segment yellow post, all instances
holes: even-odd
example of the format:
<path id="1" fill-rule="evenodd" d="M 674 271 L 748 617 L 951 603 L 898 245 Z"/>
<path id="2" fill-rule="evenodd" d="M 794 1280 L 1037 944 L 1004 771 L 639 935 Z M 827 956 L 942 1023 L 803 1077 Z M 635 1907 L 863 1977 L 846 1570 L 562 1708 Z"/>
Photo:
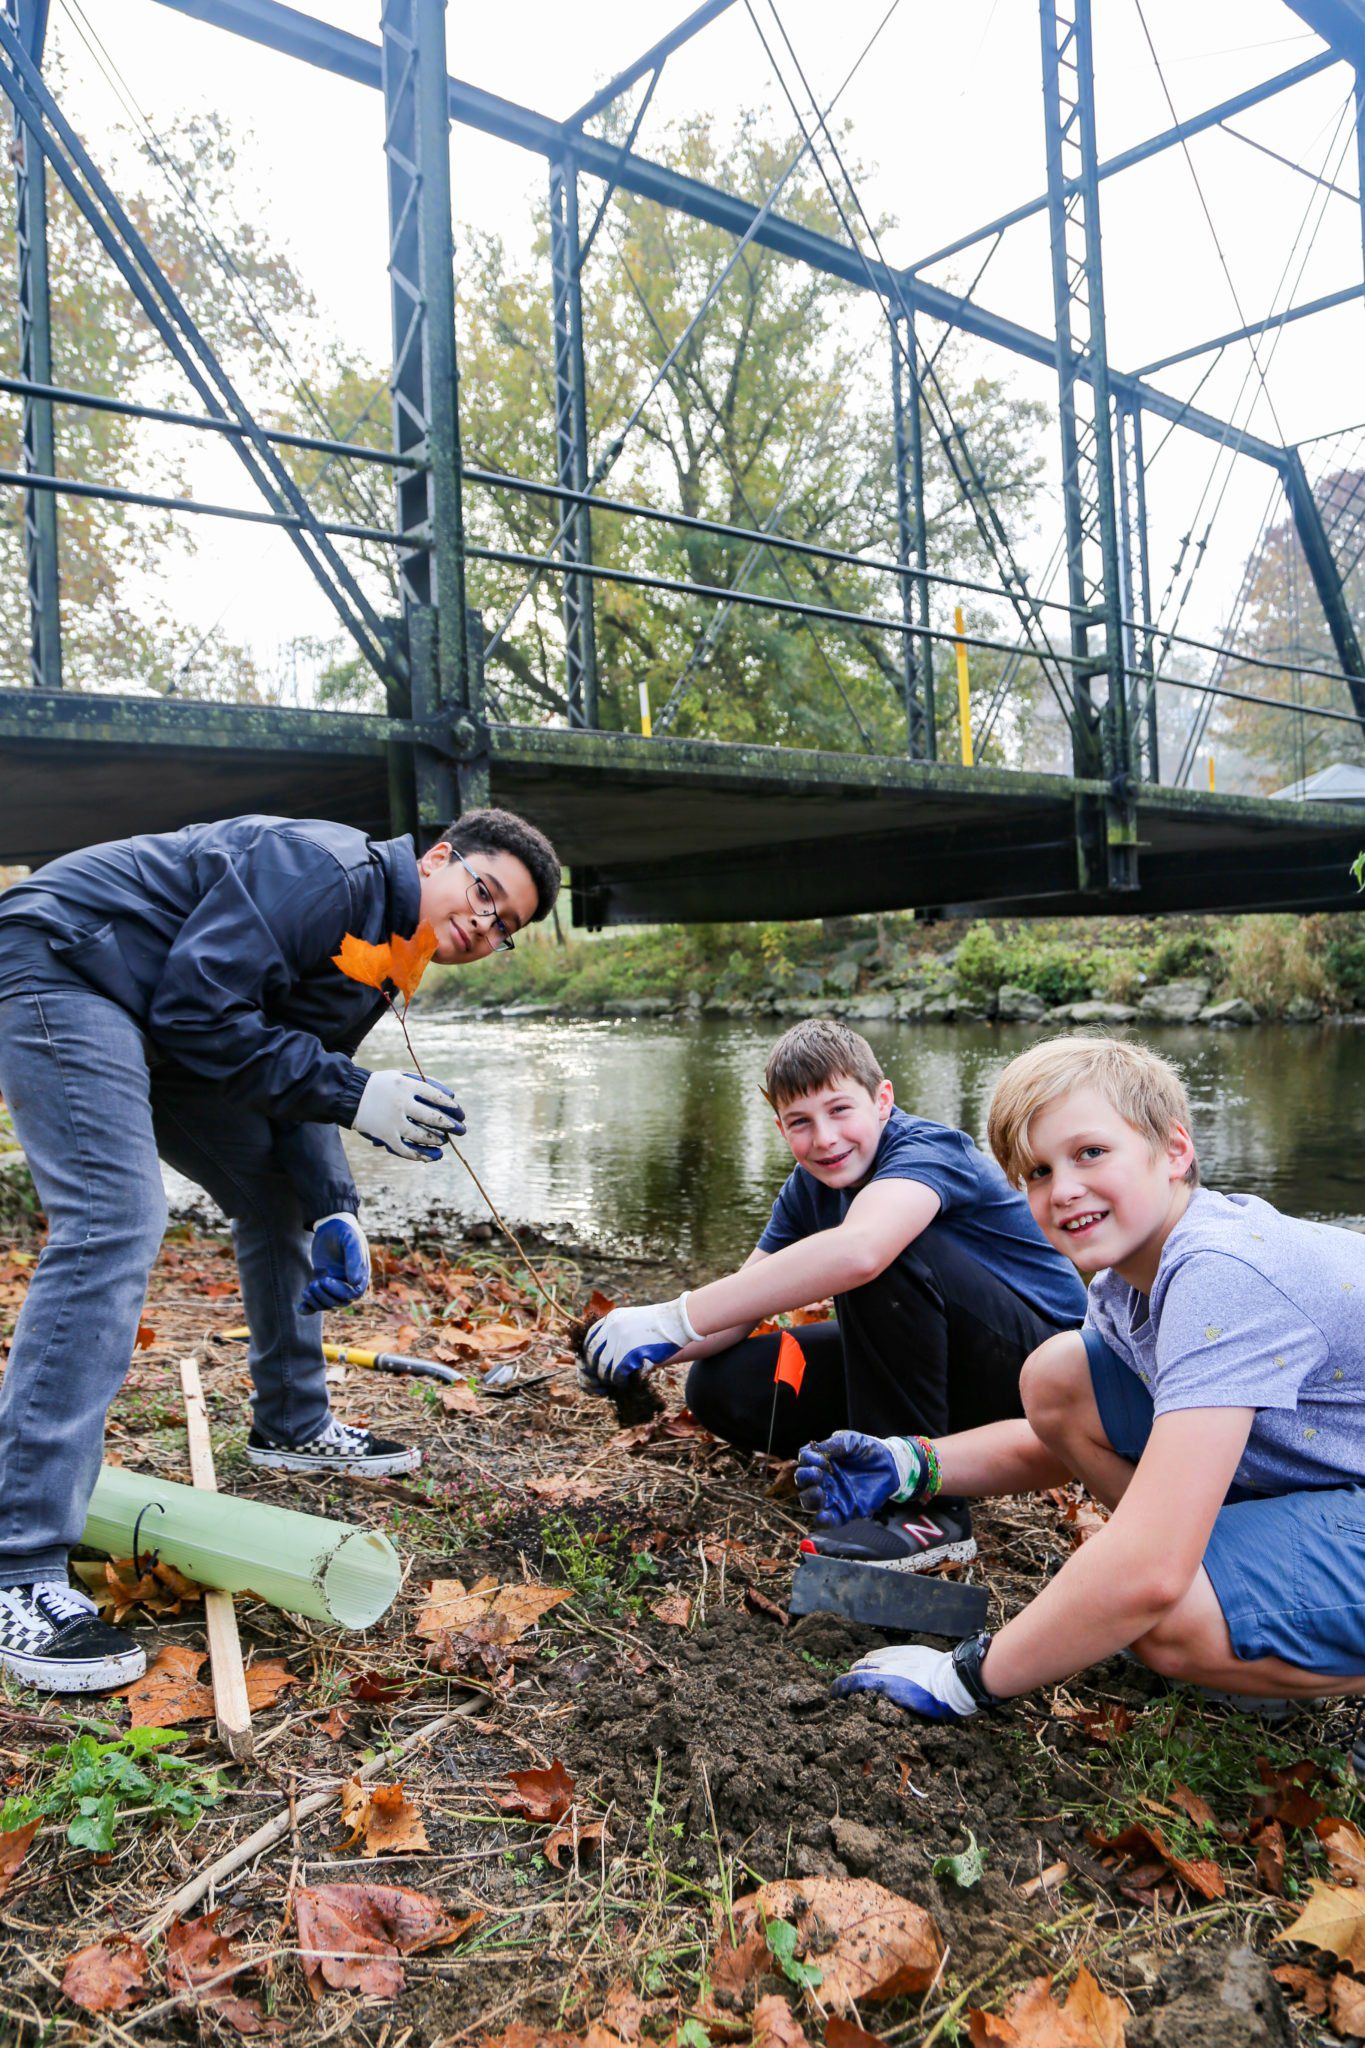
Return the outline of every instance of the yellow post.
<path id="1" fill-rule="evenodd" d="M 959 636 L 955 642 L 957 667 L 958 699 L 962 766 L 971 767 L 974 763 L 970 708 L 968 656 L 964 639 Z M 963 609 L 960 605 L 955 608 L 955 625 L 958 636 L 965 634 Z"/>
<path id="2" fill-rule="evenodd" d="M 1208 756 L 1208 785 L 1210 792 L 1214 792 L 1216 787 L 1215 776 L 1215 759 L 1211 752 Z"/>
<path id="3" fill-rule="evenodd" d="M 641 731 L 644 738 L 652 737 L 652 720 L 647 680 L 641 679 L 639 683 L 639 696 Z"/>

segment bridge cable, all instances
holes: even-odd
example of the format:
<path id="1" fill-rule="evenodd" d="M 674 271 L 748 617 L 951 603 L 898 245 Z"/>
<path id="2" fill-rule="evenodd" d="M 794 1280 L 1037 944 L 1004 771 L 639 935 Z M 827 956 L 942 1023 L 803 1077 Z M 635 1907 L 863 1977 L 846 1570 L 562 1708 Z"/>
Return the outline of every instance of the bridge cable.
<path id="1" fill-rule="evenodd" d="M 700 323 L 709 312 L 728 279 L 771 212 L 790 178 L 813 147 L 808 136 L 768 193 L 705 296 L 621 429 L 598 457 L 585 494 L 590 497 L 605 478 L 622 451 L 626 439 Z M 525 601 L 538 588 L 545 571 L 539 567 L 531 573 L 511 609 L 485 645 L 484 660 L 494 655 Z M 829 112 L 848 87 L 900 4 L 900 0 L 892 0 L 829 104 Z M 577 513 L 573 508 L 564 517 L 546 549 L 547 556 L 563 539 Z"/>
<path id="2" fill-rule="evenodd" d="M 184 206 L 202 246 L 232 284 L 243 301 L 252 325 L 268 346 L 276 352 L 294 381 L 295 393 L 331 439 L 348 439 L 353 434 L 339 434 L 287 343 L 269 319 L 249 279 L 229 247 L 221 239 L 200 202 L 194 188 L 179 170 L 162 138 L 136 98 L 118 66 L 81 8 L 81 0 L 60 0 L 79 36 L 128 114 L 143 131 L 144 144 L 153 161 Z M 371 523 L 384 524 L 381 502 L 368 491 L 368 476 L 361 470 L 344 478 L 356 491 Z M 362 425 L 382 395 L 380 391 L 366 404 L 355 424 Z M 355 458 L 329 458 L 354 462 Z"/>
<path id="3" fill-rule="evenodd" d="M 656 735 L 668 730 L 685 695 L 690 680 L 715 647 L 735 607 L 731 603 L 721 607 L 694 646 L 683 670 L 675 681 L 661 713 L 652 721 Z M 770 531 L 793 502 L 799 485 L 795 478 L 789 489 L 782 493 L 762 521 L 763 531 Z M 749 549 L 735 579 L 735 590 L 743 590 L 764 552 L 771 553 L 756 542 Z M 965 296 L 970 299 L 1003 238 L 1003 231 L 995 237 Z M 804 451 L 794 445 L 777 479 L 780 488 L 787 472 Z M 929 362 L 934 363 L 945 346 L 952 330 L 946 327 Z M 875 344 L 875 336 L 855 360 L 854 367 L 860 367 Z M 823 427 L 816 448 L 823 454 L 825 444 Z M 832 421 L 838 409 L 837 402 L 825 416 Z M 639 287 L 632 275 L 631 281 L 639 295 Z M 959 500 L 946 510 L 954 510 Z"/>
<path id="4" fill-rule="evenodd" d="M 1038 605 L 1014 556 L 1006 529 L 957 422 L 935 371 L 930 377 L 953 433 L 946 434 L 927 399 L 924 407 L 988 549 L 1000 567 L 1006 595 L 1015 606 L 1027 640 L 1037 626 Z M 904 317 L 913 311 L 899 278 L 885 260 L 876 231 L 814 96 L 774 1 L 767 1 L 820 127 Z M 913 385 L 916 371 L 887 302 L 889 294 L 879 285 L 818 150 L 813 156 L 848 239 L 863 267 L 867 283 L 884 309 L 894 342 L 910 368 Z M 1036 658 L 1069 725 L 1073 715 L 1064 690 L 1047 666 L 1051 660 L 1061 675 L 1066 664 L 1044 639 L 1041 647 L 1032 642 Z M 801 132 L 811 140 L 797 103 L 755 15 L 752 0 L 745 0 L 746 8 Z M 964 482 L 957 450 L 971 477 L 971 486 Z"/>

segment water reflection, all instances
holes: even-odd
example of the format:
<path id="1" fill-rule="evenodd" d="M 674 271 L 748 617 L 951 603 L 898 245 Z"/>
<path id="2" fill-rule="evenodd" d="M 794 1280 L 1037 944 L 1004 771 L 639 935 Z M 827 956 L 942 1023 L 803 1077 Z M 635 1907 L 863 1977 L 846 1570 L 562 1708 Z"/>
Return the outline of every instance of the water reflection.
<path id="1" fill-rule="evenodd" d="M 414 1040 L 425 1070 L 453 1081 L 468 1113 L 467 1153 L 505 1215 L 597 1243 L 633 1241 L 700 1268 L 715 1268 L 748 1254 L 789 1160 L 757 1088 L 774 1031 L 768 1020 L 468 1020 L 414 1017 Z M 1359 1112 L 1365 1080 L 1365 1033 L 1346 1027 L 1236 1031 L 1164 1030 L 1153 1039 L 1187 1077 L 1204 1179 L 1214 1186 L 1256 1192 L 1293 1213 L 1333 1221 L 1361 1221 Z M 873 1022 L 865 1028 L 904 1105 L 983 1137 L 986 1108 L 995 1077 L 1009 1058 L 1043 1034 L 1026 1026 L 911 1026 Z M 346 1137 L 371 1218 L 389 1228 L 443 1205 L 462 1219 L 482 1213 L 476 1194 L 456 1163 L 407 1169 Z M 366 1044 L 367 1065 L 403 1065 L 407 1060 L 397 1029 L 385 1025 Z"/>

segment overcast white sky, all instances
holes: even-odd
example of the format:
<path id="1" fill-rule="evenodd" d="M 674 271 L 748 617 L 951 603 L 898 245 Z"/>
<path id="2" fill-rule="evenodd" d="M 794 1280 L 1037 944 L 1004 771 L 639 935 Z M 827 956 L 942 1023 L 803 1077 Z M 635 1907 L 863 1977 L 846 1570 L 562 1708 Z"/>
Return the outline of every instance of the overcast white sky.
<path id="1" fill-rule="evenodd" d="M 333 331 L 384 360 L 389 342 L 380 96 L 186 18 L 153 0 L 53 0 L 53 17 L 70 72 L 69 109 L 98 158 L 106 158 L 119 104 L 77 31 L 91 27 L 154 127 L 197 108 L 220 107 L 251 137 L 249 167 L 271 233 L 288 245 Z M 1361 208 L 1216 130 L 1104 184 L 1101 202 L 1112 361 L 1125 370 L 1284 306 L 1361 280 Z M 870 174 L 863 193 L 870 213 L 896 216 L 887 256 L 908 263 L 1043 189 L 1039 31 L 1034 0 L 902 0 L 837 107 Z M 1095 0 L 1100 156 L 1111 154 L 1214 102 L 1311 56 L 1322 46 L 1283 0 L 1140 0 Z M 515 0 L 472 8 L 457 0 L 447 15 L 450 70 L 472 82 L 561 119 L 684 14 L 687 0 Z M 1261 339 L 1262 392 L 1247 344 L 1228 350 L 1200 392 L 1200 405 L 1272 440 L 1300 440 L 1365 418 L 1365 308 L 1358 302 Z M 282 540 L 220 529 L 202 540 L 199 566 L 180 576 L 179 598 L 193 616 L 264 648 L 294 632 L 330 630 L 330 617 Z M 669 62 L 636 146 L 649 155 L 668 121 L 701 108 L 724 118 L 764 106 L 789 127 L 786 105 L 742 0 Z M 1248 135 L 1355 192 L 1359 180 L 1346 65 L 1339 64 L 1234 122 Z M 547 172 L 542 159 L 457 128 L 452 147 L 456 240 L 469 224 L 495 228 L 521 249 Z M 1247 458 L 1222 459 L 1203 518 L 1231 470 L 1218 521 L 1184 619 L 1187 630 L 1211 635 L 1226 616 L 1265 505 L 1269 474 Z M 886 11 L 887 0 L 780 0 L 783 21 L 819 100 L 826 103 Z M 1150 477 L 1154 577 L 1159 593 L 1216 461 L 1212 444 L 1179 431 L 1157 457 Z M 979 285 L 979 302 L 1043 332 L 1052 328 L 1045 225 L 1040 217 L 1009 232 Z M 375 0 L 326 0 L 311 11 L 371 41 L 378 36 Z M 1031 365 L 980 344 L 981 366 L 1011 374 L 1020 391 L 1049 398 L 1052 380 Z M 230 462 L 205 460 L 194 481 L 201 494 L 245 499 Z M 1189 397 L 1209 363 L 1207 356 L 1153 378 L 1176 397 Z M 929 274 L 965 287 L 987 245 Z M 1034 554 L 1041 565 L 1061 528 L 1056 506 Z M 768 0 L 752 2 L 771 38 Z M 1162 431 L 1149 421 L 1149 453 Z M 1191 166 L 1213 219 L 1206 221 Z"/>

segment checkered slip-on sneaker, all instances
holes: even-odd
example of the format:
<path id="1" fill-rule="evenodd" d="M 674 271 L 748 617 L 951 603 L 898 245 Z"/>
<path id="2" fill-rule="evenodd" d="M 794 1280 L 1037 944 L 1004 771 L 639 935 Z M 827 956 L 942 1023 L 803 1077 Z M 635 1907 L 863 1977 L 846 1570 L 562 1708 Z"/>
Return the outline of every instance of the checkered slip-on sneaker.
<path id="1" fill-rule="evenodd" d="M 253 1466 L 304 1473 L 382 1477 L 413 1473 L 421 1463 L 421 1450 L 344 1423 L 332 1416 L 323 1430 L 312 1440 L 294 1445 L 275 1444 L 253 1428 L 247 1443 L 247 1460 Z"/>
<path id="2" fill-rule="evenodd" d="M 141 1678 L 146 1668 L 145 1651 L 131 1635 L 102 1621 L 92 1600 L 60 1581 L 0 1587 L 0 1669 L 34 1686 L 56 1693 L 95 1693 Z"/>

